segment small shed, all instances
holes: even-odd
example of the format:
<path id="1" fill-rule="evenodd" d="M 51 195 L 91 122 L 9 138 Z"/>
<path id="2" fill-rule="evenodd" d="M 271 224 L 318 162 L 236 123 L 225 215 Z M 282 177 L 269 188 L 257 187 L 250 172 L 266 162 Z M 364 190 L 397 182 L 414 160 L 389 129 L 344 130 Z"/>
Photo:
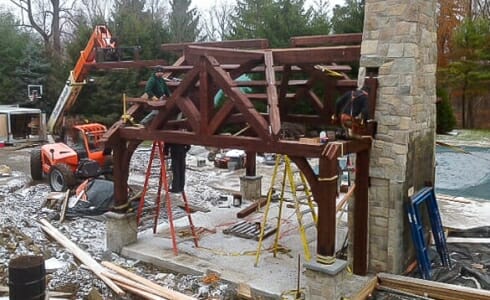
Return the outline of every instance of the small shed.
<path id="1" fill-rule="evenodd" d="M 0 142 L 7 144 L 12 144 L 21 142 L 38 141 L 44 140 L 45 136 L 45 116 L 40 109 L 32 108 L 24 108 L 17 105 L 0 105 Z"/>

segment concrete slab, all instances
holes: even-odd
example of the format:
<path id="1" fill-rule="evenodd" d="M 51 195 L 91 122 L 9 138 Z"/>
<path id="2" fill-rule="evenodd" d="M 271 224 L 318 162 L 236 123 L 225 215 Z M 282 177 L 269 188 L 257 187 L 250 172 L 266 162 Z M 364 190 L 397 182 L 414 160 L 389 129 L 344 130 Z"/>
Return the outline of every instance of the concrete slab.
<path id="1" fill-rule="evenodd" d="M 301 258 L 301 263 L 305 262 L 304 250 L 298 232 L 296 216 L 293 209 L 284 207 L 281 224 L 279 245 L 287 249 L 288 253 L 280 252 L 275 258 L 270 251 L 274 244 L 274 234 L 264 240 L 257 267 L 255 265 L 258 242 L 254 240 L 241 238 L 231 235 L 223 234 L 223 230 L 238 221 L 235 216 L 241 208 L 231 207 L 229 208 L 212 208 L 210 213 L 197 212 L 192 215 L 193 221 L 196 227 L 203 227 L 216 233 L 205 232 L 200 236 L 199 247 L 195 247 L 192 238 L 178 239 L 178 256 L 173 254 L 168 224 L 159 225 L 157 234 L 153 235 L 151 229 L 140 233 L 136 243 L 123 248 L 122 255 L 157 265 L 176 272 L 188 274 L 203 274 L 211 270 L 220 274 L 221 278 L 237 286 L 241 284 L 248 285 L 254 297 L 279 298 L 282 292 L 295 289 L 297 280 L 298 254 Z M 271 204 L 268 224 L 276 224 L 278 215 L 278 202 Z M 245 218 L 248 222 L 262 222 L 264 212 L 257 212 Z M 187 217 L 177 219 L 174 223 L 177 228 L 182 228 L 188 225 Z M 345 236 L 345 229 L 339 231 L 337 244 L 341 245 Z M 316 246 L 315 242 L 309 245 L 310 254 L 314 257 L 316 252 Z M 313 228 L 307 232 L 309 237 L 316 236 L 316 229 Z M 305 282 L 302 267 L 300 282 Z M 252 203 L 247 201 L 244 205 Z"/>

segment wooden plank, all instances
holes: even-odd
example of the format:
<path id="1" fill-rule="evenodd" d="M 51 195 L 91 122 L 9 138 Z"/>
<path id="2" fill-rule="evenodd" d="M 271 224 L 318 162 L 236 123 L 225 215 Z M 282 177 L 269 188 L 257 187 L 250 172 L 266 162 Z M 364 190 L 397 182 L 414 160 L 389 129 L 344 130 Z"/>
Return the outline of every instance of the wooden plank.
<path id="1" fill-rule="evenodd" d="M 125 289 L 137 295 L 145 297 L 145 299 L 168 299 L 166 298 L 162 298 L 158 296 L 166 297 L 163 295 L 160 292 L 145 285 L 134 281 L 121 275 L 110 272 L 104 272 L 103 274 L 107 277 L 115 281 L 119 285 Z"/>
<path id="2" fill-rule="evenodd" d="M 354 300 L 363 300 L 370 299 L 370 298 L 372 294 L 375 290 L 377 285 L 378 285 L 378 280 L 377 276 L 374 276 L 374 277 L 370 279 L 366 285 L 351 299 Z"/>
<path id="3" fill-rule="evenodd" d="M 66 215 L 66 213 L 68 206 L 68 202 L 70 191 L 70 189 L 68 189 L 65 193 L 63 201 L 61 206 L 60 213 L 60 222 L 61 224 L 64 220 Z"/>
<path id="4" fill-rule="evenodd" d="M 385 273 L 379 273 L 378 277 L 380 285 L 427 297 L 436 299 L 453 300 L 485 300 L 490 299 L 490 291 L 470 288 L 461 286 L 426 280 Z"/>
<path id="5" fill-rule="evenodd" d="M 264 197 L 258 200 L 245 208 L 241 210 L 237 213 L 237 218 L 243 218 L 255 212 L 262 207 L 264 207 L 267 203 L 267 199 L 268 198 Z"/>
<path id="6" fill-rule="evenodd" d="M 480 244 L 490 244 L 490 238 L 479 238 L 461 237 L 449 237 L 446 239 L 446 243 L 461 243 Z"/>
<path id="7" fill-rule="evenodd" d="M 136 282 L 144 285 L 159 292 L 166 297 L 170 299 L 183 300 L 195 300 L 195 298 L 186 295 L 181 293 L 161 286 L 149 280 L 131 272 L 127 271 L 127 270 L 112 263 L 111 262 L 103 261 L 102 264 L 105 267 L 114 271 L 123 276 Z"/>
<path id="8" fill-rule="evenodd" d="M 290 44 L 294 47 L 310 47 L 319 46 L 336 45 L 340 45 L 361 44 L 362 40 L 362 33 L 351 33 L 349 34 L 322 35 L 292 37 L 290 40 Z"/>
<path id="9" fill-rule="evenodd" d="M 210 134 L 208 127 L 208 125 L 213 115 L 214 107 L 214 99 L 210 93 L 210 77 L 207 73 L 206 66 L 206 62 L 204 58 L 202 58 L 199 66 L 200 70 L 199 81 L 199 106 L 200 110 L 201 120 L 200 129 L 202 134 Z"/>
<path id="10" fill-rule="evenodd" d="M 216 113 L 211 121 L 208 126 L 208 134 L 212 135 L 216 133 L 216 132 L 223 124 L 226 119 L 231 113 L 235 107 L 233 102 L 232 101 L 228 99 L 223 104 L 219 111 Z"/>
<path id="11" fill-rule="evenodd" d="M 74 243 L 62 234 L 53 226 L 45 219 L 41 219 L 40 222 L 42 224 L 41 228 L 52 237 L 59 243 L 68 250 L 84 264 L 96 275 L 113 290 L 116 294 L 121 296 L 125 294 L 114 282 L 102 274 L 106 270 L 87 253 L 81 249 Z"/>

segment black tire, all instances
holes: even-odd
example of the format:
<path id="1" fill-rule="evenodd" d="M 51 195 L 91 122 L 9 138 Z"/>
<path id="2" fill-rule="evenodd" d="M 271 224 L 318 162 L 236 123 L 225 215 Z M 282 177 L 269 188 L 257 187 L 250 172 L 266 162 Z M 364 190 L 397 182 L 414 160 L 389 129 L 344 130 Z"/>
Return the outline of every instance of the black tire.
<path id="1" fill-rule="evenodd" d="M 42 170 L 41 149 L 36 149 L 30 152 L 30 166 L 31 176 L 33 180 L 42 180 L 43 173 Z"/>
<path id="2" fill-rule="evenodd" d="M 74 187 L 76 184 L 76 180 L 75 176 L 73 172 L 69 166 L 63 163 L 52 166 L 48 176 L 51 189 L 56 192 L 63 192 L 70 188 Z"/>

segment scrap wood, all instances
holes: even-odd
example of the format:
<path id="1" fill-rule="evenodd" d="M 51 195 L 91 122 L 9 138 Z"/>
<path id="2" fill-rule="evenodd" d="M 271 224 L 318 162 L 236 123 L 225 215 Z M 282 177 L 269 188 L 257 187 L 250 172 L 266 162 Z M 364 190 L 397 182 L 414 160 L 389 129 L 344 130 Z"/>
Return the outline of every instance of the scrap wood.
<path id="1" fill-rule="evenodd" d="M 265 206 L 267 203 L 267 198 L 265 197 L 263 197 L 256 201 L 250 205 L 241 210 L 237 213 L 237 218 L 243 218 L 251 214 L 257 210 L 261 207 Z"/>
<path id="2" fill-rule="evenodd" d="M 112 272 L 103 272 L 104 275 L 113 280 L 120 286 L 129 291 L 139 296 L 142 296 L 148 299 L 168 299 L 166 298 L 161 298 L 164 296 L 158 291 L 152 288 L 123 276 Z M 158 297 L 156 298 L 150 298 L 152 297 Z"/>
<path id="3" fill-rule="evenodd" d="M 459 300 L 463 299 L 468 300 L 483 300 L 490 299 L 490 291 L 471 288 L 444 283 L 396 275 L 385 273 L 379 273 L 378 275 L 379 282 L 382 286 L 420 295 L 437 299 L 452 300 Z"/>
<path id="4" fill-rule="evenodd" d="M 60 217 L 60 222 L 61 224 L 64 220 L 66 215 L 66 213 L 68 206 L 68 202 L 70 191 L 70 189 L 67 189 L 66 193 L 65 193 L 63 201 L 61 206 Z"/>
<path id="5" fill-rule="evenodd" d="M 186 295 L 159 285 L 147 279 L 137 275 L 129 271 L 110 262 L 104 261 L 103 260 L 102 265 L 110 269 L 127 278 L 147 286 L 158 291 L 167 298 L 173 300 L 197 300 L 194 298 Z"/>
<path id="6" fill-rule="evenodd" d="M 102 274 L 106 270 L 98 263 L 87 253 L 81 249 L 74 243 L 62 234 L 53 226 L 45 219 L 41 219 L 40 221 L 42 229 L 59 243 L 67 249 L 78 259 L 84 264 L 96 275 L 105 283 L 117 294 L 121 296 L 126 293 L 120 288 L 111 280 Z"/>
<path id="7" fill-rule="evenodd" d="M 129 285 L 123 283 L 119 283 L 119 285 L 123 287 L 125 289 L 133 293 L 146 299 L 153 300 L 166 300 L 167 298 L 160 297 L 155 295 L 138 289 Z"/>
<path id="8" fill-rule="evenodd" d="M 482 244 L 490 244 L 490 238 L 484 238 L 466 237 L 447 237 L 446 242 L 447 243 L 463 243 Z"/>

